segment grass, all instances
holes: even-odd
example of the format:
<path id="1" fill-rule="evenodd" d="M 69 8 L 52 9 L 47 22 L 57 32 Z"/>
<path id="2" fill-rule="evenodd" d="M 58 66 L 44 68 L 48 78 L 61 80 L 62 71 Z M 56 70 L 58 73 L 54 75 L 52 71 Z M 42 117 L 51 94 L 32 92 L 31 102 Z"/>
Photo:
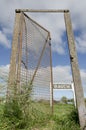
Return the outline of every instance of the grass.
<path id="1" fill-rule="evenodd" d="M 27 107 L 26 110 L 28 111 L 24 112 L 23 113 L 17 103 L 14 104 L 14 107 L 13 104 L 10 104 L 10 106 L 6 107 L 6 110 L 4 109 L 5 107 L 4 103 L 0 104 L 0 129 L 3 130 L 35 130 L 80 130 L 78 120 L 77 112 L 74 107 L 73 105 L 69 104 L 54 104 L 54 114 L 52 115 L 50 115 L 50 109 L 49 105 L 45 102 L 32 102 L 30 108 Z M 11 109 L 11 105 L 13 108 Z M 10 112 L 10 110 L 11 111 L 11 115 Z M 8 112 L 7 110 L 8 107 Z M 5 111 L 5 116 L 4 114 Z M 25 114 L 26 113 L 26 116 Z M 9 115 L 6 115 L 7 114 Z"/>
<path id="2" fill-rule="evenodd" d="M 68 114 L 74 109 L 74 105 L 68 104 L 54 104 L 54 111 L 55 109 L 54 114 L 55 114 L 59 117 L 61 117 Z"/>
<path id="3" fill-rule="evenodd" d="M 54 112 L 53 117 L 52 115 L 48 121 L 47 119 L 47 122 L 43 125 L 39 126 L 39 124 L 36 128 L 35 126 L 36 130 L 80 130 L 79 123 L 78 119 L 77 112 L 73 105 L 65 104 L 55 104 L 54 107 Z"/>

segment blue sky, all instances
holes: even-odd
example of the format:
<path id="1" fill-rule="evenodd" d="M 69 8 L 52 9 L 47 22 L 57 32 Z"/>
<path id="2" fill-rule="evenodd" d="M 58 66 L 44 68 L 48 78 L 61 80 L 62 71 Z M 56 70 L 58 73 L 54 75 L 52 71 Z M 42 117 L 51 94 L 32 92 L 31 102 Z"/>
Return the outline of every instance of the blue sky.
<path id="1" fill-rule="evenodd" d="M 0 10 L 1 8 L 0 15 L 0 71 L 2 72 L 6 70 L 7 71 L 8 66 L 10 63 L 11 46 L 12 40 L 13 27 L 14 23 L 15 15 L 15 9 L 23 8 L 38 9 L 69 9 L 71 13 L 71 17 L 73 29 L 77 51 L 79 64 L 81 75 L 84 91 L 84 95 L 86 92 L 86 59 L 85 61 L 86 53 L 86 17 L 85 12 L 86 6 L 86 2 L 85 0 L 81 1 L 80 0 L 78 5 L 78 0 L 54 0 L 35 0 L 35 3 L 34 0 L 0 0 Z M 69 61 L 67 40 L 65 31 L 65 27 L 63 14 L 29 14 L 29 15 L 48 30 L 51 32 L 53 56 L 53 66 L 54 80 L 58 82 L 71 82 L 72 79 L 71 76 L 70 61 Z"/>

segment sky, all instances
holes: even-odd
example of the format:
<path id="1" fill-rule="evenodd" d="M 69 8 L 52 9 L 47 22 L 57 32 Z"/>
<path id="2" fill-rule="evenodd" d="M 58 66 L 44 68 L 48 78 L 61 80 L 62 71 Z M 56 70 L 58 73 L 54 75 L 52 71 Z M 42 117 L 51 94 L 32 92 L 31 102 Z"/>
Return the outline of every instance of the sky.
<path id="1" fill-rule="evenodd" d="M 0 15 L 0 77 L 3 77 L 3 73 L 8 73 L 8 67 L 9 69 L 11 51 L 12 41 L 13 29 L 15 17 L 15 9 L 26 9 L 24 8 L 33 9 L 69 9 L 70 11 L 72 24 L 74 35 L 76 47 L 78 58 L 79 65 L 82 82 L 84 93 L 85 96 L 86 94 L 86 59 L 85 61 L 86 53 L 86 17 L 85 13 L 86 5 L 86 0 L 81 1 L 75 0 L 35 0 L 35 3 L 34 0 L 0 0 L 0 10 L 1 8 Z M 54 82 L 62 82 L 69 83 L 72 81 L 71 70 L 70 62 L 68 54 L 69 54 L 67 40 L 66 35 L 66 31 L 65 27 L 64 18 L 63 14 L 44 14 L 38 13 L 40 14 L 33 13 L 32 15 L 30 12 L 29 16 L 39 23 L 48 30 L 50 31 L 52 40 L 51 39 L 52 44 L 52 48 L 53 68 L 53 72 Z M 60 93 L 56 95 L 59 95 L 60 97 L 61 92 L 58 92 Z M 67 93 L 66 91 L 65 94 Z M 71 96 L 71 91 L 70 94 Z"/>

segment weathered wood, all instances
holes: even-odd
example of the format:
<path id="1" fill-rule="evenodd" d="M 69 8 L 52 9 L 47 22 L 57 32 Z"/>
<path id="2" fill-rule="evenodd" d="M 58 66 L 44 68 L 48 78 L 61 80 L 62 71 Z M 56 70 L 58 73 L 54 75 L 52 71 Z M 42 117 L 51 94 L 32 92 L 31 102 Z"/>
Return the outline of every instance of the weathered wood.
<path id="1" fill-rule="evenodd" d="M 54 105 L 53 100 L 53 77 L 52 64 L 52 56 L 51 43 L 51 38 L 49 34 L 49 40 L 50 52 L 50 71 L 51 69 L 50 73 L 51 71 L 51 76 L 50 89 L 50 97 L 51 95 L 50 100 L 50 104 L 52 112 L 52 115 L 54 110 L 52 109 L 54 109 L 53 106 Z"/>
<path id="2" fill-rule="evenodd" d="M 15 83 L 16 79 L 16 64 L 17 60 L 18 46 L 18 41 L 19 43 L 18 39 L 19 41 L 18 37 L 19 39 L 20 27 L 20 21 L 21 13 L 16 13 L 15 22 L 13 36 L 12 44 L 12 48 L 11 59 L 10 64 L 9 77 L 8 91 L 7 95 L 10 95 L 9 89 L 10 90 L 12 91 L 14 88 L 12 87 L 15 87 L 16 81 Z"/>
<path id="3" fill-rule="evenodd" d="M 22 54 L 22 40 L 23 32 L 23 28 L 25 25 L 24 21 L 24 17 L 22 13 L 21 14 L 19 23 L 19 27 L 20 31 L 19 29 L 18 43 L 18 52 L 17 59 L 18 57 L 17 61 L 18 59 L 17 64 L 18 64 L 17 67 L 17 74 L 16 78 L 17 84 L 16 82 L 17 86 L 17 92 L 20 92 L 20 80 L 21 76 L 20 78 L 21 72 L 21 68 Z"/>
<path id="4" fill-rule="evenodd" d="M 44 9 L 46 10 L 41 9 L 37 10 L 33 9 L 17 9 L 14 11 L 19 12 L 25 12 L 38 13 L 60 13 L 69 12 L 69 10 L 63 9 L 54 10 L 52 9 Z"/>
<path id="5" fill-rule="evenodd" d="M 33 82 L 35 77 L 39 67 L 42 59 L 42 57 L 44 53 L 44 51 L 46 47 L 48 41 L 49 35 L 49 33 L 45 42 L 40 56 L 35 70 L 31 80 L 31 85 Z"/>
<path id="6" fill-rule="evenodd" d="M 76 100 L 78 112 L 80 124 L 82 130 L 85 129 L 86 124 L 84 123 L 86 123 L 85 114 L 86 114 L 85 107 L 84 97 L 83 90 L 81 82 L 80 71 L 79 72 L 78 61 L 77 56 L 76 49 L 74 41 L 74 37 L 73 34 L 71 21 L 69 12 L 65 12 L 64 14 L 65 22 L 67 33 L 68 41 L 69 49 L 70 57 L 72 72 L 74 83 L 76 98 Z"/>

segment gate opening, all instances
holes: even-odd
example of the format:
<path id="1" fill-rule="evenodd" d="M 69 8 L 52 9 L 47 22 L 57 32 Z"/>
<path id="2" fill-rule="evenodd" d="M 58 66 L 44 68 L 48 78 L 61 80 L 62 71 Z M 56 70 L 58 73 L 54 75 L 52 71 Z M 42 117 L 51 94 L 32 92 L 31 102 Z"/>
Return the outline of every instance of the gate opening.
<path id="1" fill-rule="evenodd" d="M 51 45 L 51 40 L 52 36 L 50 36 L 50 32 L 42 26 L 37 22 L 27 15 L 27 11 L 29 13 L 60 13 L 64 14 L 65 23 L 67 34 L 68 44 L 69 50 L 69 54 L 71 66 L 75 92 L 76 98 L 76 106 L 78 110 L 80 124 L 82 129 L 83 128 L 85 127 L 85 106 L 83 92 L 78 64 L 77 56 L 75 46 L 74 39 L 71 22 L 69 10 L 31 10 L 27 9 L 23 10 L 24 9 L 20 10 L 16 10 L 16 14 L 14 30 L 12 46 L 11 62 L 10 66 L 9 79 L 9 83 L 7 93 L 7 98 L 12 97 L 10 96 L 14 97 L 17 95 L 21 94 L 22 99 L 27 99 L 29 95 L 30 97 L 30 102 L 35 110 L 38 111 L 40 107 L 40 103 L 42 107 L 41 106 L 40 112 L 50 112 L 49 109 L 51 109 L 52 114 L 53 112 L 53 87 L 55 87 L 54 83 L 53 82 L 52 62 Z M 43 104 L 47 107 L 44 107 L 42 103 L 45 103 Z M 49 103 L 51 104 L 50 106 L 49 108 Z M 34 106 L 34 102 L 36 103 Z M 57 34 L 54 35 L 58 35 L 58 32 Z"/>

